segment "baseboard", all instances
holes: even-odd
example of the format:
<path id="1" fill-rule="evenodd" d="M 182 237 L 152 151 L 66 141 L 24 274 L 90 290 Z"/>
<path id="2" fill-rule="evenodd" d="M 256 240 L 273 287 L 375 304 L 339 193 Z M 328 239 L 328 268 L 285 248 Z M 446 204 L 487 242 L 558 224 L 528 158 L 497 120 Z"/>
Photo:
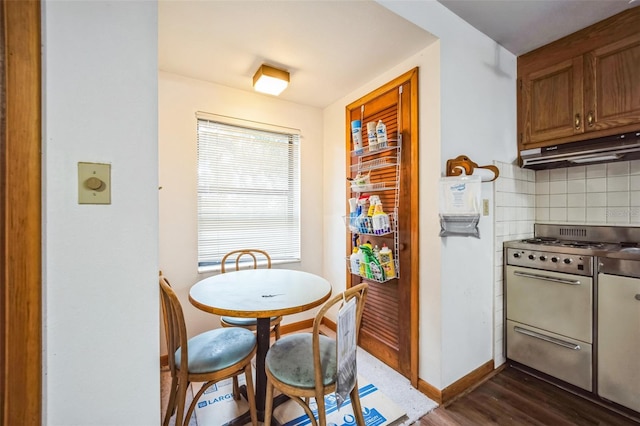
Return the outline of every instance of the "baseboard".
<path id="1" fill-rule="evenodd" d="M 418 380 L 418 389 L 428 397 L 438 403 L 445 406 L 451 403 L 456 398 L 473 389 L 504 368 L 504 365 L 494 370 L 494 361 L 491 360 L 471 372 L 447 387 L 441 390 L 421 379 Z"/>
<path id="2" fill-rule="evenodd" d="M 301 321 L 295 323 L 285 324 L 280 324 L 280 334 L 283 335 L 303 330 L 309 328 L 313 327 L 313 319 L 309 319 Z"/>
<path id="3" fill-rule="evenodd" d="M 322 320 L 322 324 L 326 326 L 331 330 L 334 332 L 337 332 L 337 327 L 336 323 L 326 317 L 325 316 Z"/>

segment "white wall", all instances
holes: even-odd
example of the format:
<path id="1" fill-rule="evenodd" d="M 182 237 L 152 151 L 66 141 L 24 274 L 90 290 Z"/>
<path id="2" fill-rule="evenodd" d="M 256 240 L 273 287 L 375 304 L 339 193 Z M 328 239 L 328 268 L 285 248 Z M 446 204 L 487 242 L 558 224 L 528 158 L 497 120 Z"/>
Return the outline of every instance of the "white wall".
<path id="1" fill-rule="evenodd" d="M 155 2 L 132 2 L 110 1 L 75 2 L 43 1 L 42 41 L 43 45 L 43 295 L 44 340 L 43 369 L 43 425 L 150 425 L 160 423 L 159 396 L 158 256 L 157 135 L 157 6 Z M 111 163 L 112 205 L 77 205 L 77 162 Z"/>
<path id="2" fill-rule="evenodd" d="M 204 112 L 297 129 L 301 131 L 300 151 L 301 155 L 301 203 L 303 214 L 301 218 L 301 262 L 274 266 L 321 274 L 323 261 L 322 186 L 322 144 L 323 140 L 322 113 L 320 109 L 284 101 L 274 97 L 235 89 L 160 71 L 159 80 L 159 121 L 160 201 L 160 268 L 169 279 L 181 300 L 191 335 L 219 326 L 218 317 L 198 310 L 188 302 L 188 290 L 197 281 L 212 274 L 199 274 L 197 268 L 197 146 L 196 111 Z M 314 311 L 285 317 L 283 323 L 295 322 L 312 316 Z"/>
<path id="3" fill-rule="evenodd" d="M 421 161 L 421 171 L 426 167 L 436 167 L 444 174 L 446 160 L 464 154 L 480 165 L 492 164 L 494 160 L 512 162 L 516 157 L 516 57 L 476 30 L 436 1 L 378 1 L 384 6 L 435 35 L 440 41 L 440 156 L 439 163 Z M 424 250 L 434 244 L 434 235 L 421 235 L 421 313 L 420 343 L 420 378 L 441 389 L 449 385 L 493 358 L 494 322 L 493 212 L 482 218 L 480 225 L 481 239 L 454 237 L 442 238 L 441 243 L 441 264 L 436 264 L 439 257 Z M 438 205 L 434 204 L 421 209 L 421 230 L 437 221 Z M 484 183 L 481 196 L 489 200 L 489 205 L 493 205 L 493 183 Z M 440 280 L 431 278 L 431 272 L 440 269 Z M 433 181 L 426 183 L 432 191 Z M 421 186 L 421 198 L 424 190 Z"/>

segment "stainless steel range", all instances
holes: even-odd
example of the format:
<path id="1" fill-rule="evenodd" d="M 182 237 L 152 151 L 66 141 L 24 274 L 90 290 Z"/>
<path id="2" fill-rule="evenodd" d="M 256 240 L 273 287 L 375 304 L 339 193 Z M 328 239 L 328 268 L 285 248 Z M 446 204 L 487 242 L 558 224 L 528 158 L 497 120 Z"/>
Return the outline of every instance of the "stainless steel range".
<path id="1" fill-rule="evenodd" d="M 626 227 L 535 224 L 534 238 L 505 242 L 504 247 L 506 350 L 508 360 L 545 374 L 608 403 L 616 408 L 629 409 L 636 415 L 640 409 L 640 227 Z"/>

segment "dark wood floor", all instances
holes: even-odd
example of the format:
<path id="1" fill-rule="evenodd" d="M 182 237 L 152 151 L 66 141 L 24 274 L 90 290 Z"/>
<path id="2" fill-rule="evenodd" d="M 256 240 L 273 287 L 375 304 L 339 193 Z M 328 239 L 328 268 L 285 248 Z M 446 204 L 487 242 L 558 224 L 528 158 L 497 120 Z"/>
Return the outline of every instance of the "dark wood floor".
<path id="1" fill-rule="evenodd" d="M 417 425 L 423 426 L 458 425 L 462 426 L 493 425 L 551 425 L 555 426 L 574 425 L 613 425 L 617 426 L 636 425 L 640 423 L 625 417 L 578 396 L 572 394 L 544 381 L 538 379 L 511 367 L 507 367 L 501 372 L 466 395 L 459 398 L 446 407 L 441 406 L 422 418 Z"/>

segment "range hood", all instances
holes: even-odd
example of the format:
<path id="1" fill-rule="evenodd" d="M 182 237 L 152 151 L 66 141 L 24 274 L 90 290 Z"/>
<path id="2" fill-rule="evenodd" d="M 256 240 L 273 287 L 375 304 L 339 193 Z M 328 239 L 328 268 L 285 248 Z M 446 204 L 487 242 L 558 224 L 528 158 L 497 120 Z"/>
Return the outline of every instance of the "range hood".
<path id="1" fill-rule="evenodd" d="M 640 131 L 589 140 L 539 148 L 521 150 L 520 155 L 522 162 L 522 167 L 537 170 L 576 166 L 619 161 L 626 161 L 640 159 Z"/>

